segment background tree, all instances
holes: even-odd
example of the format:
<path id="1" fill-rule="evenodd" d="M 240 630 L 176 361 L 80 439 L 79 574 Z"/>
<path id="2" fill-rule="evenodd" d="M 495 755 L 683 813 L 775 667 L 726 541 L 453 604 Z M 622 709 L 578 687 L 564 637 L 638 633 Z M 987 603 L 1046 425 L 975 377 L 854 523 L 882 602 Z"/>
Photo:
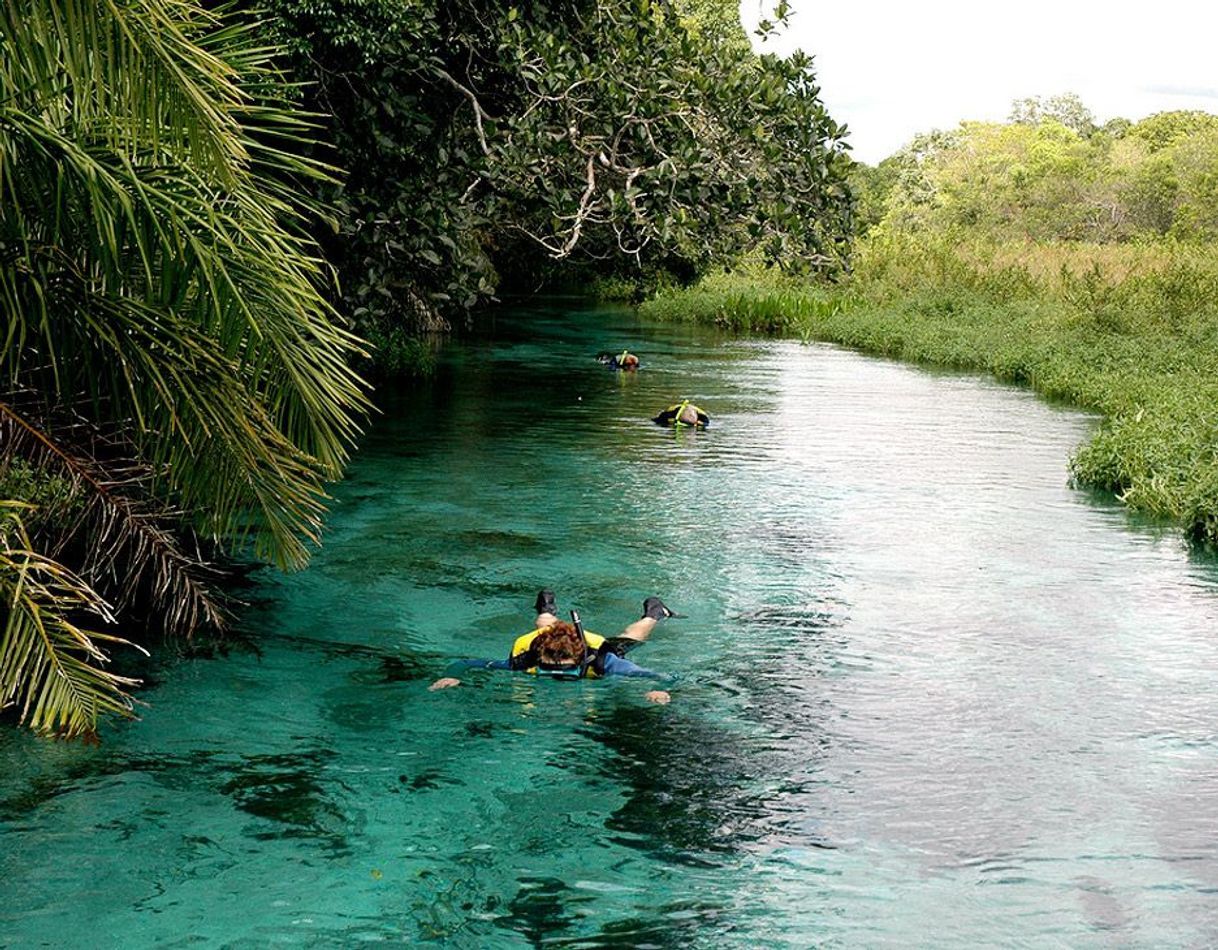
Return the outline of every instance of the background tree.
<path id="1" fill-rule="evenodd" d="M 828 267 L 842 256 L 852 220 L 841 129 L 823 110 L 807 56 L 784 60 L 752 53 L 732 4 L 711 0 L 686 5 L 634 0 L 537 0 L 523 3 L 422 0 L 272 0 L 278 35 L 292 52 L 291 71 L 312 84 L 315 108 L 331 114 L 336 161 L 352 171 L 331 197 L 339 213 L 339 238 L 327 245 L 343 277 L 344 301 L 367 334 L 382 344 L 402 325 L 416 330 L 441 325 L 492 294 L 500 275 L 529 288 L 554 273 L 554 262 L 609 272 L 642 265 L 670 268 L 687 278 L 756 246 L 783 262 Z"/>
<path id="2" fill-rule="evenodd" d="M 911 232 L 934 232 L 992 241 L 1089 241 L 1105 243 L 1172 237 L 1179 240 L 1209 240 L 1218 234 L 1218 117 L 1202 113 L 1162 113 L 1134 123 L 1116 119 L 1099 128 L 1075 96 L 1017 101 L 1009 124 L 966 122 L 954 131 L 919 136 L 872 172 L 854 172 L 861 208 L 885 230 Z"/>
<path id="3" fill-rule="evenodd" d="M 1096 131 L 1098 127 L 1093 114 L 1076 94 L 1070 92 L 1046 97 L 1029 97 L 1013 101 L 1008 122 L 1035 126 L 1047 121 L 1053 121 L 1073 131 L 1082 138 L 1087 138 Z"/>

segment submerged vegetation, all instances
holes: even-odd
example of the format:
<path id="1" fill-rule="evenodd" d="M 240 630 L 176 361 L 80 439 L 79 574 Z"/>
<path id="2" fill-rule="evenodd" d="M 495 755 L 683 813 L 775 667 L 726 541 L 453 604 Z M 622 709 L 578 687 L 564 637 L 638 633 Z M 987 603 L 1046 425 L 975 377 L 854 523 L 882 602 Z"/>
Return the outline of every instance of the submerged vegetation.
<path id="1" fill-rule="evenodd" d="M 877 169 L 855 170 L 871 229 L 857 247 L 852 275 L 834 283 L 793 280 L 756 268 L 710 276 L 691 289 L 664 291 L 642 305 L 649 317 L 708 321 L 739 331 L 776 333 L 837 343 L 902 360 L 978 370 L 1103 415 L 1101 426 L 1070 462 L 1076 483 L 1116 492 L 1130 507 L 1180 520 L 1193 539 L 1218 543 L 1218 264 L 1213 223 L 1218 221 L 1218 116 L 1169 112 L 1134 124 L 1118 121 L 1099 129 L 1071 96 L 1046 103 L 1030 99 L 1006 125 L 966 124 L 955 132 L 924 137 Z"/>

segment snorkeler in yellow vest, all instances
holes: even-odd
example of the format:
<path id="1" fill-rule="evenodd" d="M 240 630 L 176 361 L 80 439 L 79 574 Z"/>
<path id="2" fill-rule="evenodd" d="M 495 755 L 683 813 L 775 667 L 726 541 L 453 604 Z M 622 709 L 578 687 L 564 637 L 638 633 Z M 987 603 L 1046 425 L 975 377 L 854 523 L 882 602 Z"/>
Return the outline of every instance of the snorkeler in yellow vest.
<path id="1" fill-rule="evenodd" d="M 648 597 L 643 604 L 643 615 L 625 628 L 619 636 L 608 638 L 584 630 L 577 613 L 572 612 L 573 623 L 559 620 L 553 592 L 544 589 L 537 595 L 535 629 L 515 639 L 508 660 L 473 659 L 460 661 L 462 668 L 500 669 L 568 678 L 597 678 L 611 676 L 628 676 L 658 679 L 661 675 L 640 666 L 625 658 L 625 654 L 647 640 L 659 620 L 678 616 L 657 597 Z M 461 685 L 458 677 L 446 676 L 433 683 L 429 689 L 436 690 Z M 645 696 L 650 702 L 669 703 L 670 696 L 665 690 L 651 690 Z"/>
<path id="2" fill-rule="evenodd" d="M 710 423 L 710 416 L 687 399 L 682 402 L 670 406 L 653 417 L 652 421 L 659 425 L 670 426 L 675 428 L 688 427 L 705 429 Z"/>
<path id="3" fill-rule="evenodd" d="M 634 371 L 638 369 L 640 364 L 638 356 L 625 349 L 619 353 L 604 352 L 597 354 L 597 360 L 612 369 L 626 371 Z"/>

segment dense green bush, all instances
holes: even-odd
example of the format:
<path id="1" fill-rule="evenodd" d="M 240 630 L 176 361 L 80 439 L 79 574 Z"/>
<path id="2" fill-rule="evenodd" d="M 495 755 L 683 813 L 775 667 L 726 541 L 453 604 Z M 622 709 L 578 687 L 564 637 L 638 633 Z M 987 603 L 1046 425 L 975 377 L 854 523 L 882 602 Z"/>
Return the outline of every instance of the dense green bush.
<path id="1" fill-rule="evenodd" d="M 572 265 L 622 284 L 656 282 L 664 271 L 684 281 L 756 247 L 771 260 L 813 269 L 837 266 L 847 250 L 852 218 L 842 130 L 823 109 L 808 56 L 784 58 L 753 53 L 731 0 L 491 0 L 269 0 L 276 38 L 290 51 L 284 64 L 304 85 L 307 104 L 321 115 L 334 149 L 325 156 L 346 171 L 342 184 L 321 186 L 320 197 L 332 210 L 338 233 L 322 238 L 342 284 L 341 308 L 353 315 L 361 332 L 374 341 L 443 326 L 493 294 L 499 284 L 521 290 L 570 279 Z"/>

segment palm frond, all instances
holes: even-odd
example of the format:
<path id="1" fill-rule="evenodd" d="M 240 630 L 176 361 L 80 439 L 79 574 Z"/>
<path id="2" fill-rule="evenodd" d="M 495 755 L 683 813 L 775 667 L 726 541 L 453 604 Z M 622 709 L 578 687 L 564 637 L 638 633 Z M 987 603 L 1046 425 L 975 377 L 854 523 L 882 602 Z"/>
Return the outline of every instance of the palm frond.
<path id="1" fill-rule="evenodd" d="M 161 525 L 172 522 L 174 513 L 148 500 L 142 489 L 152 478 L 147 466 L 115 450 L 112 439 L 108 445 L 94 426 L 82 421 L 62 422 L 53 430 L 31 410 L 20 411 L 10 398 L 0 404 L 0 465 L 10 457 L 21 457 L 40 469 L 65 479 L 82 501 L 69 525 L 61 527 L 57 544 L 48 552 L 53 558 L 75 541 L 84 548 L 81 572 L 88 585 L 106 592 L 116 611 L 124 609 L 143 591 L 167 632 L 189 638 L 202 625 L 218 630 L 225 622 L 224 612 L 204 581 L 212 574 L 200 557 L 185 552 L 176 535 Z"/>
<path id="2" fill-rule="evenodd" d="M 94 422 L 120 424 L 154 475 L 151 487 L 192 517 L 200 531 L 220 541 L 253 532 L 258 553 L 288 568 L 303 565 L 321 527 L 326 481 L 339 476 L 368 403 L 364 386 L 348 366 L 363 344 L 343 328 L 318 291 L 327 276 L 302 225 L 311 210 L 295 183 L 328 171 L 291 151 L 308 134 L 309 120 L 293 113 L 277 75 L 251 24 L 187 0 L 20 0 L 0 17 L 0 366 L 10 388 L 58 394 L 68 406 L 87 401 Z"/>
<path id="3" fill-rule="evenodd" d="M 94 735 L 99 714 L 110 713 L 131 717 L 134 703 L 125 690 L 139 682 L 101 669 L 109 659 L 98 643 L 127 644 L 126 640 L 110 635 L 86 632 L 68 618 L 75 612 L 91 613 L 107 623 L 114 620 L 107 604 L 80 578 L 56 562 L 33 551 L 21 519 L 22 504 L 0 500 L 0 708 L 16 707 L 19 720 L 37 731 L 70 737 Z"/>

